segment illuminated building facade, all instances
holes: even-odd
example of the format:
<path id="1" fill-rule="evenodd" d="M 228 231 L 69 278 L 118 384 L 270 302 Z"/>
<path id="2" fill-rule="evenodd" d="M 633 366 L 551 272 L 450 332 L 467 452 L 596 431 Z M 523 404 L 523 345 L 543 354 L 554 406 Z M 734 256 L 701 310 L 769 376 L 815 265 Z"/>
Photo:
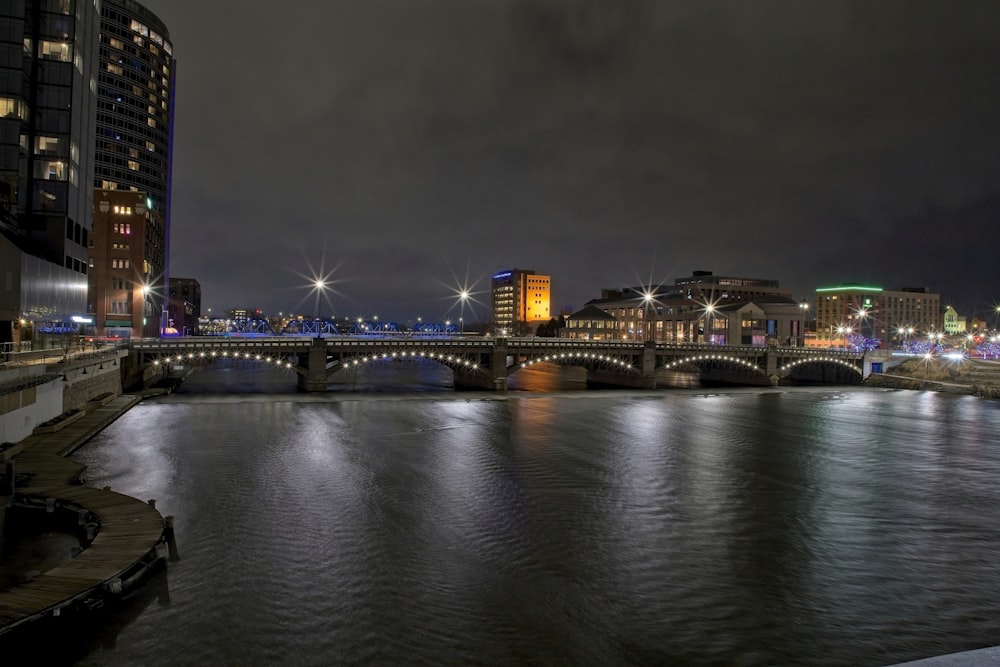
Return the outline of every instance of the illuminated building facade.
<path id="1" fill-rule="evenodd" d="M 91 224 L 95 107 L 94 93 L 99 22 L 97 2 L 47 1 L 0 3 L 0 233 L 4 234 L 3 259 L 11 279 L 0 284 L 0 342 L 12 341 L 14 325 L 23 320 L 38 331 L 64 328 L 74 315 L 81 317 L 86 307 L 87 247 Z"/>
<path id="2" fill-rule="evenodd" d="M 551 277 L 537 274 L 531 270 L 512 269 L 499 272 L 492 277 L 491 288 L 491 323 L 494 332 L 501 335 L 522 335 L 528 333 L 532 326 L 551 320 L 550 302 L 551 298 Z"/>
<path id="3" fill-rule="evenodd" d="M 588 305 L 581 310 L 570 314 L 565 319 L 565 327 L 560 333 L 562 337 L 575 339 L 592 340 L 618 340 L 619 336 L 617 322 L 615 318 L 606 311 L 594 305 Z"/>
<path id="4" fill-rule="evenodd" d="M 966 320 L 965 316 L 960 316 L 954 308 L 949 305 L 944 309 L 943 316 L 943 322 L 942 327 L 945 334 L 952 335 L 966 333 L 967 329 Z"/>
<path id="5" fill-rule="evenodd" d="M 146 193 L 115 190 L 95 190 L 94 230 L 91 236 L 88 296 L 88 312 L 94 319 L 97 336 L 114 338 L 155 337 L 161 333 L 161 315 L 165 308 L 162 291 L 154 289 L 164 272 L 164 222 L 159 212 L 152 208 Z"/>
<path id="6" fill-rule="evenodd" d="M 591 307 L 600 309 L 614 319 L 597 326 L 602 329 L 601 338 L 674 344 L 691 343 L 705 343 L 721 345 L 765 345 L 770 341 L 787 345 L 803 345 L 808 311 L 791 298 L 791 291 L 780 287 L 775 280 L 718 276 L 706 271 L 696 271 L 690 277 L 676 279 L 673 286 L 663 285 L 602 290 L 602 298 L 589 301 L 583 312 L 591 312 Z M 572 315 L 561 336 L 573 338 L 592 338 L 595 318 Z M 614 327 L 613 335 L 607 331 L 609 325 Z"/>
<path id="7" fill-rule="evenodd" d="M 897 291 L 885 290 L 881 287 L 846 283 L 841 285 L 816 289 L 816 344 L 823 347 L 843 346 L 848 336 L 857 335 L 879 340 L 885 345 L 899 342 L 903 339 L 941 331 L 940 295 L 931 293 L 927 288 L 903 288 Z"/>
<path id="8" fill-rule="evenodd" d="M 147 234 L 162 234 L 162 238 L 152 240 L 149 246 L 161 249 L 163 257 L 146 257 L 161 272 L 145 278 L 163 309 L 158 318 L 159 327 L 166 328 L 169 251 L 171 163 L 175 63 L 172 44 L 166 27 L 157 16 L 134 0 L 102 0 L 97 98 L 95 165 L 93 179 L 94 188 L 101 191 L 125 191 L 144 194 L 153 224 L 147 230 Z"/>

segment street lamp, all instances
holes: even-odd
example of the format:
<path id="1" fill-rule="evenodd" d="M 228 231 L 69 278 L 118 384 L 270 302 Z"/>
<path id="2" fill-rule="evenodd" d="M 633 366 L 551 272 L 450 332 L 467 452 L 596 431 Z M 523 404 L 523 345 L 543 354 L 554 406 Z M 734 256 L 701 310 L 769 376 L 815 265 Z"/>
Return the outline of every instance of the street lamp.
<path id="1" fill-rule="evenodd" d="M 709 343 L 711 336 L 710 332 L 712 327 L 712 320 L 716 310 L 714 305 L 710 304 L 706 304 L 704 314 L 704 323 L 703 342 Z"/>
<path id="2" fill-rule="evenodd" d="M 463 336 L 464 334 L 464 318 L 460 316 L 459 320 L 460 324 L 460 332 Z"/>
<path id="3" fill-rule="evenodd" d="M 911 327 L 898 327 L 897 333 L 901 341 L 900 347 L 905 348 L 909 336 L 914 333 L 914 329 Z"/>
<path id="4" fill-rule="evenodd" d="M 843 349 L 847 350 L 847 337 L 850 327 L 843 325 L 841 325 L 836 328 L 836 332 L 843 337 Z"/>
<path id="5" fill-rule="evenodd" d="M 315 307 L 315 316 L 317 320 L 321 319 L 320 312 L 320 297 L 325 287 L 325 283 L 324 279 L 320 278 L 314 281 L 314 288 L 316 292 Z"/>
<path id="6" fill-rule="evenodd" d="M 460 320 L 464 319 L 464 309 L 467 303 L 471 296 L 470 292 L 466 289 L 464 289 L 459 292 L 460 306 Z"/>
<path id="7" fill-rule="evenodd" d="M 799 324 L 799 346 L 805 346 L 807 322 L 808 322 L 809 318 L 810 303 L 805 299 L 799 302 L 799 307 L 802 312 L 802 318 Z"/>
<path id="8" fill-rule="evenodd" d="M 647 291 L 643 295 L 642 299 L 644 307 L 643 309 L 644 317 L 643 326 L 645 330 L 645 341 L 653 341 L 650 315 L 652 300 L 653 302 L 653 294 Z"/>

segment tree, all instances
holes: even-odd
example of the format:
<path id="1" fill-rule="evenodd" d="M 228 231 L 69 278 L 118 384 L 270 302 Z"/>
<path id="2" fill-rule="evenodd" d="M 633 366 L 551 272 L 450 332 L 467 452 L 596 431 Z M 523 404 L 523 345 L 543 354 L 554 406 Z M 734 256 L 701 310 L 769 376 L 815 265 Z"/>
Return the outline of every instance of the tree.
<path id="1" fill-rule="evenodd" d="M 539 337 L 558 337 L 559 330 L 565 326 L 564 318 L 561 315 L 558 319 L 552 318 L 547 322 L 539 324 L 536 331 L 536 335 Z"/>

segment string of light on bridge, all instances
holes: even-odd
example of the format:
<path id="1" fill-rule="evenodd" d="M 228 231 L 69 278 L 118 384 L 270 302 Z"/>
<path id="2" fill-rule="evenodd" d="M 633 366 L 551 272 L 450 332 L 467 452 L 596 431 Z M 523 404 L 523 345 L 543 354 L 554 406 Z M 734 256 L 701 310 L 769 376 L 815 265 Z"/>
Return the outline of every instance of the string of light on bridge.
<path id="1" fill-rule="evenodd" d="M 621 366 L 628 369 L 632 369 L 632 364 L 623 360 L 604 355 L 599 355 L 588 353 L 564 353 L 557 355 L 547 355 L 538 359 L 532 359 L 521 363 L 521 367 L 525 368 L 536 363 L 547 362 L 561 362 L 571 360 L 577 360 L 581 359 L 599 361 Z"/>
<path id="2" fill-rule="evenodd" d="M 404 351 L 362 356 L 347 360 L 343 363 L 344 367 L 373 362 L 412 359 L 427 359 L 450 365 L 467 367 L 472 370 L 478 370 L 479 364 L 461 356 L 425 351 Z M 156 366 L 163 364 L 222 359 L 228 359 L 261 362 L 275 365 L 280 368 L 294 368 L 293 363 L 283 359 L 249 352 L 218 352 L 213 350 L 209 352 L 190 353 L 164 357 L 151 362 Z M 634 370 L 631 362 L 610 356 L 591 353 L 580 353 L 574 352 L 551 355 L 524 361 L 519 365 L 523 368 L 542 362 L 558 363 L 572 361 L 591 361 L 604 363 L 630 370 Z"/>
<path id="3" fill-rule="evenodd" d="M 227 351 L 220 352 L 211 351 L 197 353 L 179 354 L 175 357 L 168 356 L 153 361 L 154 366 L 171 363 L 183 363 L 187 361 L 199 361 L 221 359 L 227 359 L 262 362 L 269 364 L 273 363 L 280 368 L 294 368 L 294 363 L 276 357 L 266 356 L 260 354 L 235 352 L 231 354 Z M 463 366 L 478 371 L 479 364 L 468 359 L 457 356 L 423 351 L 400 352 L 384 353 L 380 355 L 368 355 L 344 361 L 343 366 L 356 366 L 362 363 L 423 358 L 457 366 Z"/>
<path id="4" fill-rule="evenodd" d="M 665 364 L 664 368 L 669 369 L 678 366 L 698 361 L 723 361 L 745 366 L 759 373 L 765 372 L 755 364 L 746 360 L 731 356 L 715 354 L 717 355 L 696 355 L 692 356 Z"/>
<path id="5" fill-rule="evenodd" d="M 839 358 L 826 356 L 820 357 L 813 357 L 794 361 L 778 369 L 783 372 L 788 371 L 803 364 L 821 362 L 831 362 L 845 367 L 860 374 L 862 371 L 854 365 Z"/>

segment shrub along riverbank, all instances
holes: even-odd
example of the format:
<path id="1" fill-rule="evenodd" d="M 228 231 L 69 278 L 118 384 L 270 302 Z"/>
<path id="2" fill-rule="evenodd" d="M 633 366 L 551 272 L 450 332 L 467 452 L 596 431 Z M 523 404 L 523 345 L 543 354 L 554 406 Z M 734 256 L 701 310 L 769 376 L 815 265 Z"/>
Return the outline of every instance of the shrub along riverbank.
<path id="1" fill-rule="evenodd" d="M 965 360 L 955 361 L 936 357 L 928 359 L 920 357 L 908 360 L 884 373 L 870 375 L 866 382 L 870 386 L 902 389 L 939 391 L 950 393 L 969 394 L 982 397 L 995 399 L 1000 398 L 1000 361 Z"/>

